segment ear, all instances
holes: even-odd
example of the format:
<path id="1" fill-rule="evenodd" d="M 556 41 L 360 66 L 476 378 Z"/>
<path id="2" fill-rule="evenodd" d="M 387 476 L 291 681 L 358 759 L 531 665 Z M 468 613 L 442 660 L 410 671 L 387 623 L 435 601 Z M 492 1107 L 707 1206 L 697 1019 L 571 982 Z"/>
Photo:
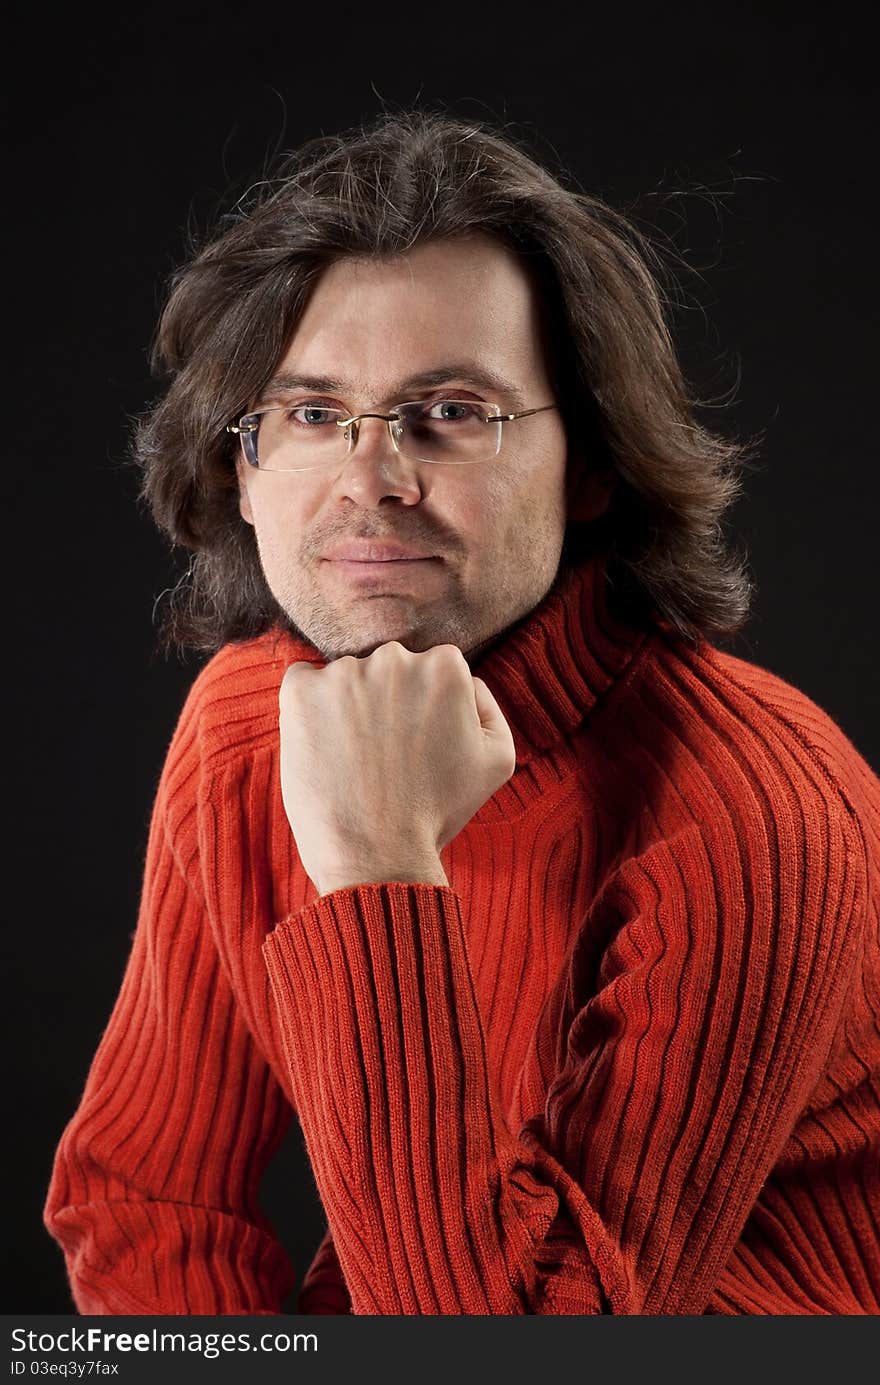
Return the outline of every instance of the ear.
<path id="1" fill-rule="evenodd" d="M 254 522 L 250 499 L 247 488 L 247 473 L 249 469 L 243 459 L 239 457 L 236 461 L 236 473 L 238 485 L 240 514 L 245 521 L 253 526 Z"/>
<path id="2" fill-rule="evenodd" d="M 587 470 L 583 463 L 577 460 L 572 460 L 569 465 L 566 482 L 567 521 L 587 521 L 595 519 L 605 512 L 609 504 L 614 485 L 613 473 L 609 471 L 603 474 Z"/>

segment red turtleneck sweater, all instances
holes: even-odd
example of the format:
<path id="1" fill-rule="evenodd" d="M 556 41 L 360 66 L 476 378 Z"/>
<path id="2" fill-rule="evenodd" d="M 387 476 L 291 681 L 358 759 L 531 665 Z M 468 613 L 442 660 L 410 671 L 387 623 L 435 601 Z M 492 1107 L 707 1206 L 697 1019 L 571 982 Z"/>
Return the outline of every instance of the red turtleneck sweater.
<path id="1" fill-rule="evenodd" d="M 139 916 L 128 967 L 77 1109 L 59 1144 L 45 1210 L 46 1226 L 63 1248 L 76 1307 L 86 1314 L 277 1314 L 294 1280 L 289 1260 L 258 1203 L 261 1176 L 296 1111 L 329 1227 L 299 1295 L 301 1313 L 456 1314 L 872 1314 L 880 1312 L 880 782 L 841 730 L 812 700 L 771 673 L 705 643 L 691 651 L 661 622 L 637 631 L 610 613 L 602 560 L 594 557 L 561 577 L 546 598 L 475 665 L 512 725 L 517 770 L 441 854 L 449 884 L 365 883 L 319 896 L 299 862 L 279 786 L 278 689 L 285 667 L 318 651 L 277 632 L 218 651 L 195 680 L 173 736 L 155 800 Z"/>

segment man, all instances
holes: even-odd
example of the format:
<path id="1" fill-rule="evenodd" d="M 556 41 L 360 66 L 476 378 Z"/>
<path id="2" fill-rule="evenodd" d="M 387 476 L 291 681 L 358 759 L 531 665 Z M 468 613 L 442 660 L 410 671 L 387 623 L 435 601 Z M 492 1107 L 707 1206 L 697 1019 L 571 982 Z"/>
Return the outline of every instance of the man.
<path id="1" fill-rule="evenodd" d="M 195 552 L 189 590 L 172 605 L 167 637 L 209 651 L 173 735 L 154 806 L 138 927 L 119 998 L 56 1158 L 44 1219 L 64 1250 L 75 1304 L 87 1313 L 278 1313 L 293 1280 L 289 1262 L 258 1202 L 260 1177 L 296 1111 L 329 1225 L 300 1294 L 303 1313 L 871 1314 L 880 1310 L 880 967 L 878 963 L 880 783 L 836 724 L 800 691 L 711 643 L 744 623 L 749 579 L 718 537 L 745 452 L 695 422 L 638 234 L 602 203 L 566 190 L 516 146 L 484 128 L 416 111 L 307 146 L 179 275 L 161 324 L 156 357 L 172 379 L 136 436 L 146 496 L 166 533 Z"/>

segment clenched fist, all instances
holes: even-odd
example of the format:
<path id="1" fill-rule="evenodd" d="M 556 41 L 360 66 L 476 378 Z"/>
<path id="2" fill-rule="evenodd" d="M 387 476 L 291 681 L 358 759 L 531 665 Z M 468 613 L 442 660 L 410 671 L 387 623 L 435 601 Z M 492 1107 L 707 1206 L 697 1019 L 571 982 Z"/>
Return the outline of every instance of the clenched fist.
<path id="1" fill-rule="evenodd" d="M 321 892 L 371 880 L 415 879 L 446 883 L 438 855 L 515 770 L 515 748 L 511 731 L 486 683 L 472 675 L 461 650 L 449 643 L 415 653 L 393 640 L 363 658 L 345 656 L 320 668 L 302 661 L 287 668 L 280 687 L 280 770 L 283 803 L 304 868 Z"/>

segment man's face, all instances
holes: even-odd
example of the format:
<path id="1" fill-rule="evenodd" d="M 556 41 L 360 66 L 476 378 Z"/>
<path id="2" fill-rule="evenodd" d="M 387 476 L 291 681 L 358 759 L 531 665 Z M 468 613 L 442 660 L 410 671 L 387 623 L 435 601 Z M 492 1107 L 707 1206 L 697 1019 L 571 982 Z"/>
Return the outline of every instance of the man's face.
<path id="1" fill-rule="evenodd" d="M 297 473 L 261 472 L 238 457 L 240 513 L 254 528 L 266 582 L 294 627 L 330 661 L 347 654 L 364 655 L 393 639 L 415 652 L 446 642 L 458 646 L 470 662 L 547 594 L 557 573 L 565 529 L 567 441 L 558 409 L 503 424 L 501 454 L 486 463 L 447 465 L 410 460 L 395 452 L 384 420 L 362 419 L 356 448 L 336 466 Z M 512 251 L 486 237 L 466 240 L 429 243 L 392 262 L 345 260 L 327 269 L 316 287 L 275 374 L 329 377 L 339 383 L 332 391 L 285 393 L 284 401 L 311 401 L 355 413 L 384 412 L 405 399 L 463 398 L 496 402 L 505 414 L 554 402 L 542 349 L 535 292 Z M 323 555 L 349 538 L 388 539 L 434 556 L 430 561 L 359 565 L 329 560 Z M 415 375 L 447 366 L 454 372 L 441 387 L 411 389 L 406 382 Z M 492 371 L 508 388 L 488 389 L 469 376 L 468 366 Z"/>

